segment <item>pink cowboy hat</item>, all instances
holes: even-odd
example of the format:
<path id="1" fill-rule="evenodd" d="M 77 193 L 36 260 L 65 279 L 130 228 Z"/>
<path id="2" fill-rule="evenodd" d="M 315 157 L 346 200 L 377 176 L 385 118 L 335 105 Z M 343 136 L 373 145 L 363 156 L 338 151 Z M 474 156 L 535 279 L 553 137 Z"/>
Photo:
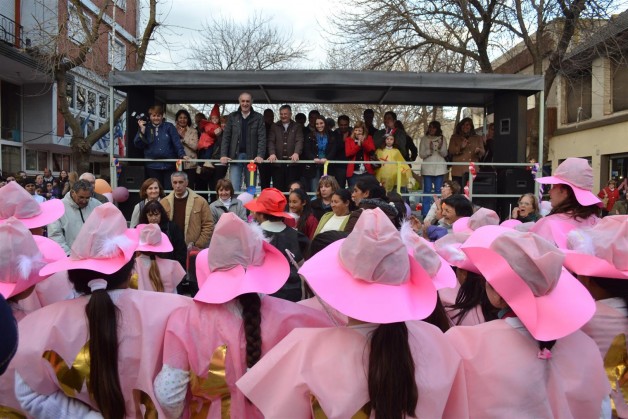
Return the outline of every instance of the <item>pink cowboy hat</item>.
<path id="1" fill-rule="evenodd" d="M 495 211 L 487 208 L 481 207 L 470 217 L 463 217 L 454 222 L 452 226 L 452 231 L 455 233 L 466 233 L 471 234 L 472 232 L 485 225 L 499 225 L 500 222 L 499 217 Z"/>
<path id="2" fill-rule="evenodd" d="M 14 296 L 35 285 L 48 277 L 48 275 L 40 275 L 39 271 L 45 264 L 66 258 L 65 251 L 55 242 L 42 236 L 33 236 L 24 224 L 12 216 L 0 225 L 0 253 L 2 257 L 0 261 L 0 293 L 7 299 Z"/>
<path id="3" fill-rule="evenodd" d="M 69 257 L 47 265 L 40 271 L 40 275 L 46 275 L 61 271 L 77 269 L 85 269 L 106 274 L 114 273 L 127 263 L 133 256 L 138 244 L 138 232 L 134 229 L 127 229 L 126 220 L 117 207 L 109 202 L 95 208 L 84 224 L 72 245 Z"/>
<path id="4" fill-rule="evenodd" d="M 249 293 L 258 293 L 271 294 L 279 290 L 284 285 L 291 271 L 288 262 L 281 252 L 273 246 L 265 241 L 261 228 L 248 225 L 233 213 L 226 213 L 220 217 L 216 226 L 208 249 L 202 250 L 198 255 L 196 261 L 196 272 L 200 289 L 193 300 L 207 303 L 218 304 L 229 301 L 242 294 Z"/>
<path id="5" fill-rule="evenodd" d="M 379 209 L 364 211 L 352 231 L 347 238 L 334 242 L 319 252 L 304 264 L 299 271 L 321 299 L 332 307 L 348 317 L 367 322 L 380 323 L 389 323 L 423 319 L 433 312 L 436 302 L 436 290 L 428 273 L 413 257 L 413 251 L 408 249 L 388 217 Z"/>
<path id="6" fill-rule="evenodd" d="M 15 217 L 19 220 L 29 229 L 40 227 L 50 224 L 63 216 L 65 209 L 62 200 L 56 199 L 46 201 L 42 203 L 37 203 L 29 193 L 16 182 L 11 182 L 0 189 L 0 223 L 4 222 L 11 217 Z"/>
<path id="7" fill-rule="evenodd" d="M 493 211 L 486 208 L 480 208 L 470 217 L 464 217 L 457 220 L 452 226 L 452 233 L 442 237 L 434 243 L 434 249 L 449 265 L 475 273 L 480 274 L 478 269 L 461 249 L 461 247 L 474 231 L 482 226 L 499 224 L 499 216 Z"/>
<path id="8" fill-rule="evenodd" d="M 158 224 L 138 224 L 135 229 L 139 232 L 139 243 L 136 249 L 138 251 L 160 253 L 167 253 L 172 251 L 173 247 L 167 235 L 162 232 L 161 231 Z"/>
<path id="9" fill-rule="evenodd" d="M 455 273 L 448 263 L 439 255 L 435 251 L 432 243 L 417 235 L 412 229 L 409 222 L 404 222 L 400 230 L 402 239 L 407 248 L 411 251 L 415 259 L 432 279 L 433 283 L 437 291 L 444 288 L 455 288 L 457 281 Z"/>
<path id="10" fill-rule="evenodd" d="M 594 227 L 573 230 L 568 234 L 567 247 L 564 264 L 567 269 L 578 274 L 589 276 L 605 278 L 628 279 L 628 215 L 617 215 L 604 217 Z"/>
<path id="11" fill-rule="evenodd" d="M 592 318 L 595 312 L 595 303 L 586 288 L 562 266 L 564 258 L 563 253 L 550 242 L 533 233 L 524 233 L 498 226 L 485 226 L 475 231 L 461 248 L 494 289 L 507 303 L 535 339 L 545 341 L 558 339 L 576 331 Z"/>
<path id="12" fill-rule="evenodd" d="M 586 159 L 578 158 L 568 158 L 557 167 L 552 176 L 537 178 L 536 181 L 542 184 L 564 184 L 571 187 L 578 202 L 584 206 L 595 205 L 602 205 L 601 201 L 596 195 L 591 192 L 593 188 L 593 170 Z"/>

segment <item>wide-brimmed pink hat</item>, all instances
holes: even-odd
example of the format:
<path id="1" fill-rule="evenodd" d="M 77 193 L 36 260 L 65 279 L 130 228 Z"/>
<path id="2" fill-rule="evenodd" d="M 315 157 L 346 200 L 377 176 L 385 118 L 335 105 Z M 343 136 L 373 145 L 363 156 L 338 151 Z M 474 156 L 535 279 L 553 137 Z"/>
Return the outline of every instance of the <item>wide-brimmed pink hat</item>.
<path id="1" fill-rule="evenodd" d="M 407 248 L 411 251 L 415 259 L 431 278 L 436 290 L 447 288 L 455 288 L 457 281 L 455 273 L 448 263 L 434 251 L 433 243 L 428 241 L 421 237 L 412 230 L 409 222 L 404 222 L 401 227 L 400 231 L 402 239 Z"/>
<path id="2" fill-rule="evenodd" d="M 367 322 L 380 323 L 389 323 L 423 319 L 433 312 L 436 302 L 436 290 L 428 273 L 413 257 L 413 251 L 408 249 L 402 240 L 401 236 L 385 213 L 379 209 L 364 211 L 352 231 L 347 238 L 334 242 L 319 252 L 304 264 L 298 272 L 303 275 L 314 291 L 324 302 L 348 317 Z"/>
<path id="3" fill-rule="evenodd" d="M 39 274 L 40 269 L 48 263 L 67 258 L 65 252 L 56 242 L 44 237 L 32 235 L 25 225 L 15 218 L 11 217 L 0 224 L 0 253 L 2 257 L 0 261 L 0 293 L 7 299 L 16 295 L 44 280 L 48 276 Z"/>
<path id="4" fill-rule="evenodd" d="M 604 217 L 594 227 L 572 230 L 568 235 L 564 265 L 571 271 L 577 274 L 595 277 L 607 278 L 628 279 L 628 215 L 617 215 Z"/>
<path id="5" fill-rule="evenodd" d="M 252 200 L 243 206 L 251 211 L 265 214 L 269 214 L 274 216 L 287 218 L 294 220 L 285 210 L 287 203 L 286 197 L 282 192 L 275 188 L 267 188 L 262 190 L 258 198 Z"/>
<path id="6" fill-rule="evenodd" d="M 137 247 L 139 233 L 134 229 L 128 229 L 125 218 L 116 206 L 110 203 L 106 203 L 95 208 L 84 224 L 72 245 L 69 257 L 47 265 L 41 270 L 40 274 L 45 275 L 61 271 L 77 269 L 85 269 L 107 274 L 115 273 L 132 258 Z"/>
<path id="7" fill-rule="evenodd" d="M 434 242 L 434 249 L 449 265 L 475 273 L 480 274 L 478 270 L 461 249 L 462 244 L 469 238 L 474 231 L 483 226 L 490 225 L 499 225 L 499 216 L 492 210 L 485 208 L 480 208 L 470 217 L 463 217 L 457 220 L 452 226 L 452 233 L 446 235 Z"/>
<path id="8" fill-rule="evenodd" d="M 548 341 L 558 339 L 574 332 L 583 326 L 595 313 L 595 303 L 587 289 L 563 267 L 564 255 L 555 245 L 533 233 L 525 233 L 499 226 L 484 226 L 475 231 L 461 248 L 487 281 L 511 308 L 534 338 L 541 341 Z"/>
<path id="9" fill-rule="evenodd" d="M 289 263 L 280 251 L 265 241 L 261 228 L 246 223 L 233 213 L 226 213 L 220 217 L 215 227 L 209 247 L 200 252 L 196 259 L 196 272 L 199 286 L 199 290 L 194 299 L 201 302 L 217 304 L 229 301 L 242 294 L 249 293 L 273 294 L 283 286 L 288 278 L 290 271 Z"/>
<path id="10" fill-rule="evenodd" d="M 578 202 L 584 206 L 595 205 L 601 205 L 601 201 L 596 195 L 591 192 L 593 189 L 593 170 L 586 159 L 578 158 L 568 158 L 557 167 L 552 176 L 536 178 L 536 181 L 542 184 L 564 184 L 570 186 L 573 191 Z"/>
<path id="11" fill-rule="evenodd" d="M 140 224 L 135 227 L 139 234 L 139 242 L 136 251 L 160 253 L 167 253 L 172 251 L 173 247 L 167 235 L 161 231 L 158 224 Z"/>
<path id="12" fill-rule="evenodd" d="M 481 207 L 470 217 L 463 217 L 454 222 L 452 226 L 452 231 L 455 233 L 466 233 L 470 234 L 480 227 L 487 225 L 499 225 L 500 221 L 499 217 L 495 211 L 487 208 Z"/>
<path id="13" fill-rule="evenodd" d="M 16 182 L 11 182 L 0 189 L 0 223 L 4 222 L 11 217 L 15 217 L 19 220 L 29 229 L 40 227 L 50 224 L 60 218 L 65 213 L 65 208 L 62 200 L 56 199 L 46 201 L 42 203 L 36 202 L 28 192 Z"/>

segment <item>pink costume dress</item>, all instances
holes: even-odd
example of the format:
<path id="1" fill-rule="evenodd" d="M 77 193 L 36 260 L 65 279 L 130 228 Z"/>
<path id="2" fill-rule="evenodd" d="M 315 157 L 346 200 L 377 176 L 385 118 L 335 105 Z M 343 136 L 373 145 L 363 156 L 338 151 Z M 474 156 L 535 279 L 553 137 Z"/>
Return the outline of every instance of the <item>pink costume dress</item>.
<path id="1" fill-rule="evenodd" d="M 183 417 L 219 418 L 224 417 L 243 418 L 263 418 L 260 413 L 242 394 L 235 386 L 236 381 L 246 372 L 246 347 L 243 322 L 238 304 L 233 300 L 224 304 L 209 304 L 197 302 L 191 307 L 179 310 L 172 315 L 168 323 L 164 344 L 163 369 L 155 381 L 155 395 L 168 417 L 180 417 L 184 405 L 188 406 Z M 332 324 L 324 313 L 283 300 L 268 296 L 262 296 L 261 303 L 262 356 L 296 327 L 325 327 Z M 171 385 L 174 380 L 179 385 Z"/>
<path id="2" fill-rule="evenodd" d="M 315 329 L 297 329 L 281 342 L 245 375 L 237 384 L 240 389 L 262 412 L 267 419 L 278 418 L 367 418 L 373 416 L 368 408 L 369 399 L 367 381 L 369 334 L 379 325 L 375 324 L 364 324 L 356 326 Z M 436 327 L 425 322 L 406 322 L 409 332 L 409 343 L 415 363 L 415 373 L 419 397 L 415 413 L 417 418 L 464 418 L 468 416 L 463 370 L 459 356 Z"/>
<path id="3" fill-rule="evenodd" d="M 37 418 L 83 417 L 88 414 L 93 414 L 96 407 L 88 392 L 86 382 L 89 376 L 89 364 L 88 331 L 85 307 L 90 297 L 86 296 L 45 307 L 26 317 L 19 323 L 20 343 L 14 362 L 16 373 L 16 395 L 25 411 Z M 193 300 L 183 296 L 126 289 L 107 291 L 120 311 L 118 322 L 118 337 L 120 344 L 118 351 L 118 359 L 120 383 L 124 397 L 127 418 L 163 416 L 163 412 L 156 401 L 152 386 L 152 381 L 161 368 L 163 338 L 168 317 L 174 310 L 191 305 Z"/>
<path id="4" fill-rule="evenodd" d="M 336 326 L 346 326 L 348 322 L 348 317 L 328 305 L 324 305 L 318 297 L 315 296 L 310 298 L 297 302 L 297 304 L 324 312 L 331 319 L 332 323 Z"/>
<path id="5" fill-rule="evenodd" d="M 16 303 L 9 302 L 15 319 L 19 322 L 29 314 L 45 306 L 74 297 L 74 291 L 72 285 L 68 280 L 66 272 L 59 272 L 36 284 L 32 294 Z M 15 397 L 14 385 L 15 381 L 15 372 L 14 363 L 12 362 L 5 373 L 0 378 L 0 418 L 5 417 L 17 417 L 18 412 L 22 415 L 26 415 L 23 412 L 19 403 Z"/>
<path id="6" fill-rule="evenodd" d="M 561 249 L 567 248 L 567 234 L 574 228 L 582 228 L 591 227 L 598 223 L 600 218 L 594 215 L 584 219 L 579 218 L 575 219 L 566 214 L 553 214 L 542 218 L 535 223 L 528 230 L 537 234 L 555 244 Z M 555 222 L 559 220 L 559 224 Z"/>
<path id="7" fill-rule="evenodd" d="M 458 319 L 453 317 L 460 311 L 457 309 L 453 309 L 448 306 L 454 305 L 458 293 L 460 289 L 460 284 L 456 282 L 456 288 L 443 288 L 438 290 L 438 294 L 452 325 L 455 326 Z M 472 326 L 486 322 L 480 305 L 477 305 L 465 315 L 459 325 L 462 326 Z"/>
<path id="8" fill-rule="evenodd" d="M 605 365 L 608 376 L 609 382 L 614 387 L 620 373 L 624 370 L 627 360 L 626 353 L 628 330 L 628 309 L 623 299 L 617 297 L 596 301 L 596 311 L 594 316 L 588 323 L 583 326 L 581 330 L 593 339 L 597 344 Z M 628 382 L 622 385 L 624 399 L 628 404 Z"/>
<path id="9" fill-rule="evenodd" d="M 43 307 L 47 306 L 56 302 L 74 298 L 75 296 L 74 289 L 67 276 L 67 272 L 63 271 L 54 274 L 35 285 L 35 290 L 27 297 L 19 301 L 14 311 L 14 315 L 19 322 L 25 315 Z"/>
<path id="10" fill-rule="evenodd" d="M 178 261 L 156 257 L 157 266 L 158 266 L 165 293 L 174 293 L 177 285 L 181 282 L 186 273 Z M 149 274 L 151 263 L 150 256 L 143 254 L 136 257 L 135 272 L 137 275 L 137 290 L 155 291 L 150 280 Z M 132 286 L 133 282 L 133 276 L 132 279 Z"/>
<path id="11" fill-rule="evenodd" d="M 444 334 L 463 358 L 469 405 L 469 418 L 599 418 L 603 400 L 610 390 L 596 344 L 587 336 L 579 331 L 558 340 L 551 350 L 551 359 L 538 359 L 539 348 L 537 343 L 516 317 L 489 322 L 471 327 L 454 327 Z"/>

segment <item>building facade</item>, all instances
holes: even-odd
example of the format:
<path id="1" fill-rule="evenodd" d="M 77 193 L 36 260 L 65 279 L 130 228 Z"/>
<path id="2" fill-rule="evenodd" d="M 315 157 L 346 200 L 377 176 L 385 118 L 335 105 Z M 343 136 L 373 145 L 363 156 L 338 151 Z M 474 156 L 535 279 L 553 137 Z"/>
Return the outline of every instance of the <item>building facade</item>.
<path id="1" fill-rule="evenodd" d="M 79 120 L 86 136 L 103 124 L 108 124 L 110 95 L 106 77 L 111 70 L 130 70 L 135 68 L 134 46 L 137 42 L 139 18 L 139 1 L 115 0 L 115 41 L 111 41 L 114 24 L 112 6 L 105 13 L 98 41 L 94 44 L 83 65 L 74 69 L 66 75 L 67 87 L 65 95 L 59 95 L 58 88 L 49 72 L 49 65 L 40 58 L 55 51 L 63 51 L 70 55 L 77 52 L 79 43 L 84 41 L 86 34 L 82 29 L 78 13 L 83 13 L 89 25 L 97 17 L 104 0 L 81 0 L 82 10 L 78 10 L 67 0 L 0 0 L 0 126 L 0 168 L 4 174 L 25 170 L 29 173 L 41 173 L 46 166 L 56 174 L 61 170 L 74 170 L 70 147 L 71 131 L 58 109 L 58 99 L 63 96 L 67 100 L 71 111 Z M 109 142 L 111 137 L 108 133 L 94 145 L 90 161 L 92 171 L 109 175 Z M 124 134 L 126 117 L 122 117 L 115 125 L 114 136 L 115 154 L 124 153 Z M 116 106 L 124 100 L 124 94 L 114 93 Z"/>

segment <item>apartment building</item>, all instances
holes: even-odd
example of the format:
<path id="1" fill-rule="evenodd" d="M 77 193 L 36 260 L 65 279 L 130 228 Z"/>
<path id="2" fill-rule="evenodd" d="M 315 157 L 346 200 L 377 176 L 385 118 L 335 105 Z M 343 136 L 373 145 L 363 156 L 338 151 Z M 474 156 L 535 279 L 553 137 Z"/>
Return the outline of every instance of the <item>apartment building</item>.
<path id="1" fill-rule="evenodd" d="M 29 173 L 38 173 L 48 166 L 55 174 L 62 170 L 73 170 L 75 166 L 71 156 L 70 145 L 71 132 L 58 109 L 58 100 L 63 97 L 68 101 L 72 113 L 77 116 L 86 135 L 107 122 L 109 115 L 109 89 L 105 79 L 111 70 L 130 70 L 135 68 L 134 46 L 138 35 L 139 15 L 139 0 L 115 0 L 115 39 L 112 40 L 114 11 L 111 6 L 106 12 L 100 30 L 101 35 L 89 54 L 84 65 L 73 70 L 66 76 L 67 84 L 65 95 L 60 95 L 46 63 L 39 58 L 55 49 L 71 53 L 85 37 L 78 14 L 82 12 L 90 25 L 105 1 L 99 0 L 81 0 L 82 10 L 77 10 L 69 0 L 0 0 L 0 168 L 5 174 L 24 169 Z M 106 135 L 94 145 L 90 161 L 93 172 L 108 174 L 109 166 L 108 151 L 110 135 Z M 125 116 L 117 122 L 113 134 L 116 154 L 124 151 Z M 124 95 L 116 93 L 114 98 L 116 105 L 124 100 Z"/>
<path id="2" fill-rule="evenodd" d="M 588 159 L 593 168 L 595 192 L 605 186 L 610 177 L 622 180 L 628 175 L 628 10 L 604 22 L 594 22 L 592 30 L 574 35 L 574 44 L 561 64 L 561 69 L 546 99 L 545 142 L 549 141 L 548 164 L 553 170 L 567 157 L 579 157 Z M 528 74 L 533 74 L 531 59 L 523 47 L 519 46 L 495 62 L 496 72 Z M 536 112 L 534 96 L 528 100 L 529 116 Z M 536 133 L 537 127 L 528 121 L 528 134 Z M 549 39 L 548 52 L 553 45 Z"/>

